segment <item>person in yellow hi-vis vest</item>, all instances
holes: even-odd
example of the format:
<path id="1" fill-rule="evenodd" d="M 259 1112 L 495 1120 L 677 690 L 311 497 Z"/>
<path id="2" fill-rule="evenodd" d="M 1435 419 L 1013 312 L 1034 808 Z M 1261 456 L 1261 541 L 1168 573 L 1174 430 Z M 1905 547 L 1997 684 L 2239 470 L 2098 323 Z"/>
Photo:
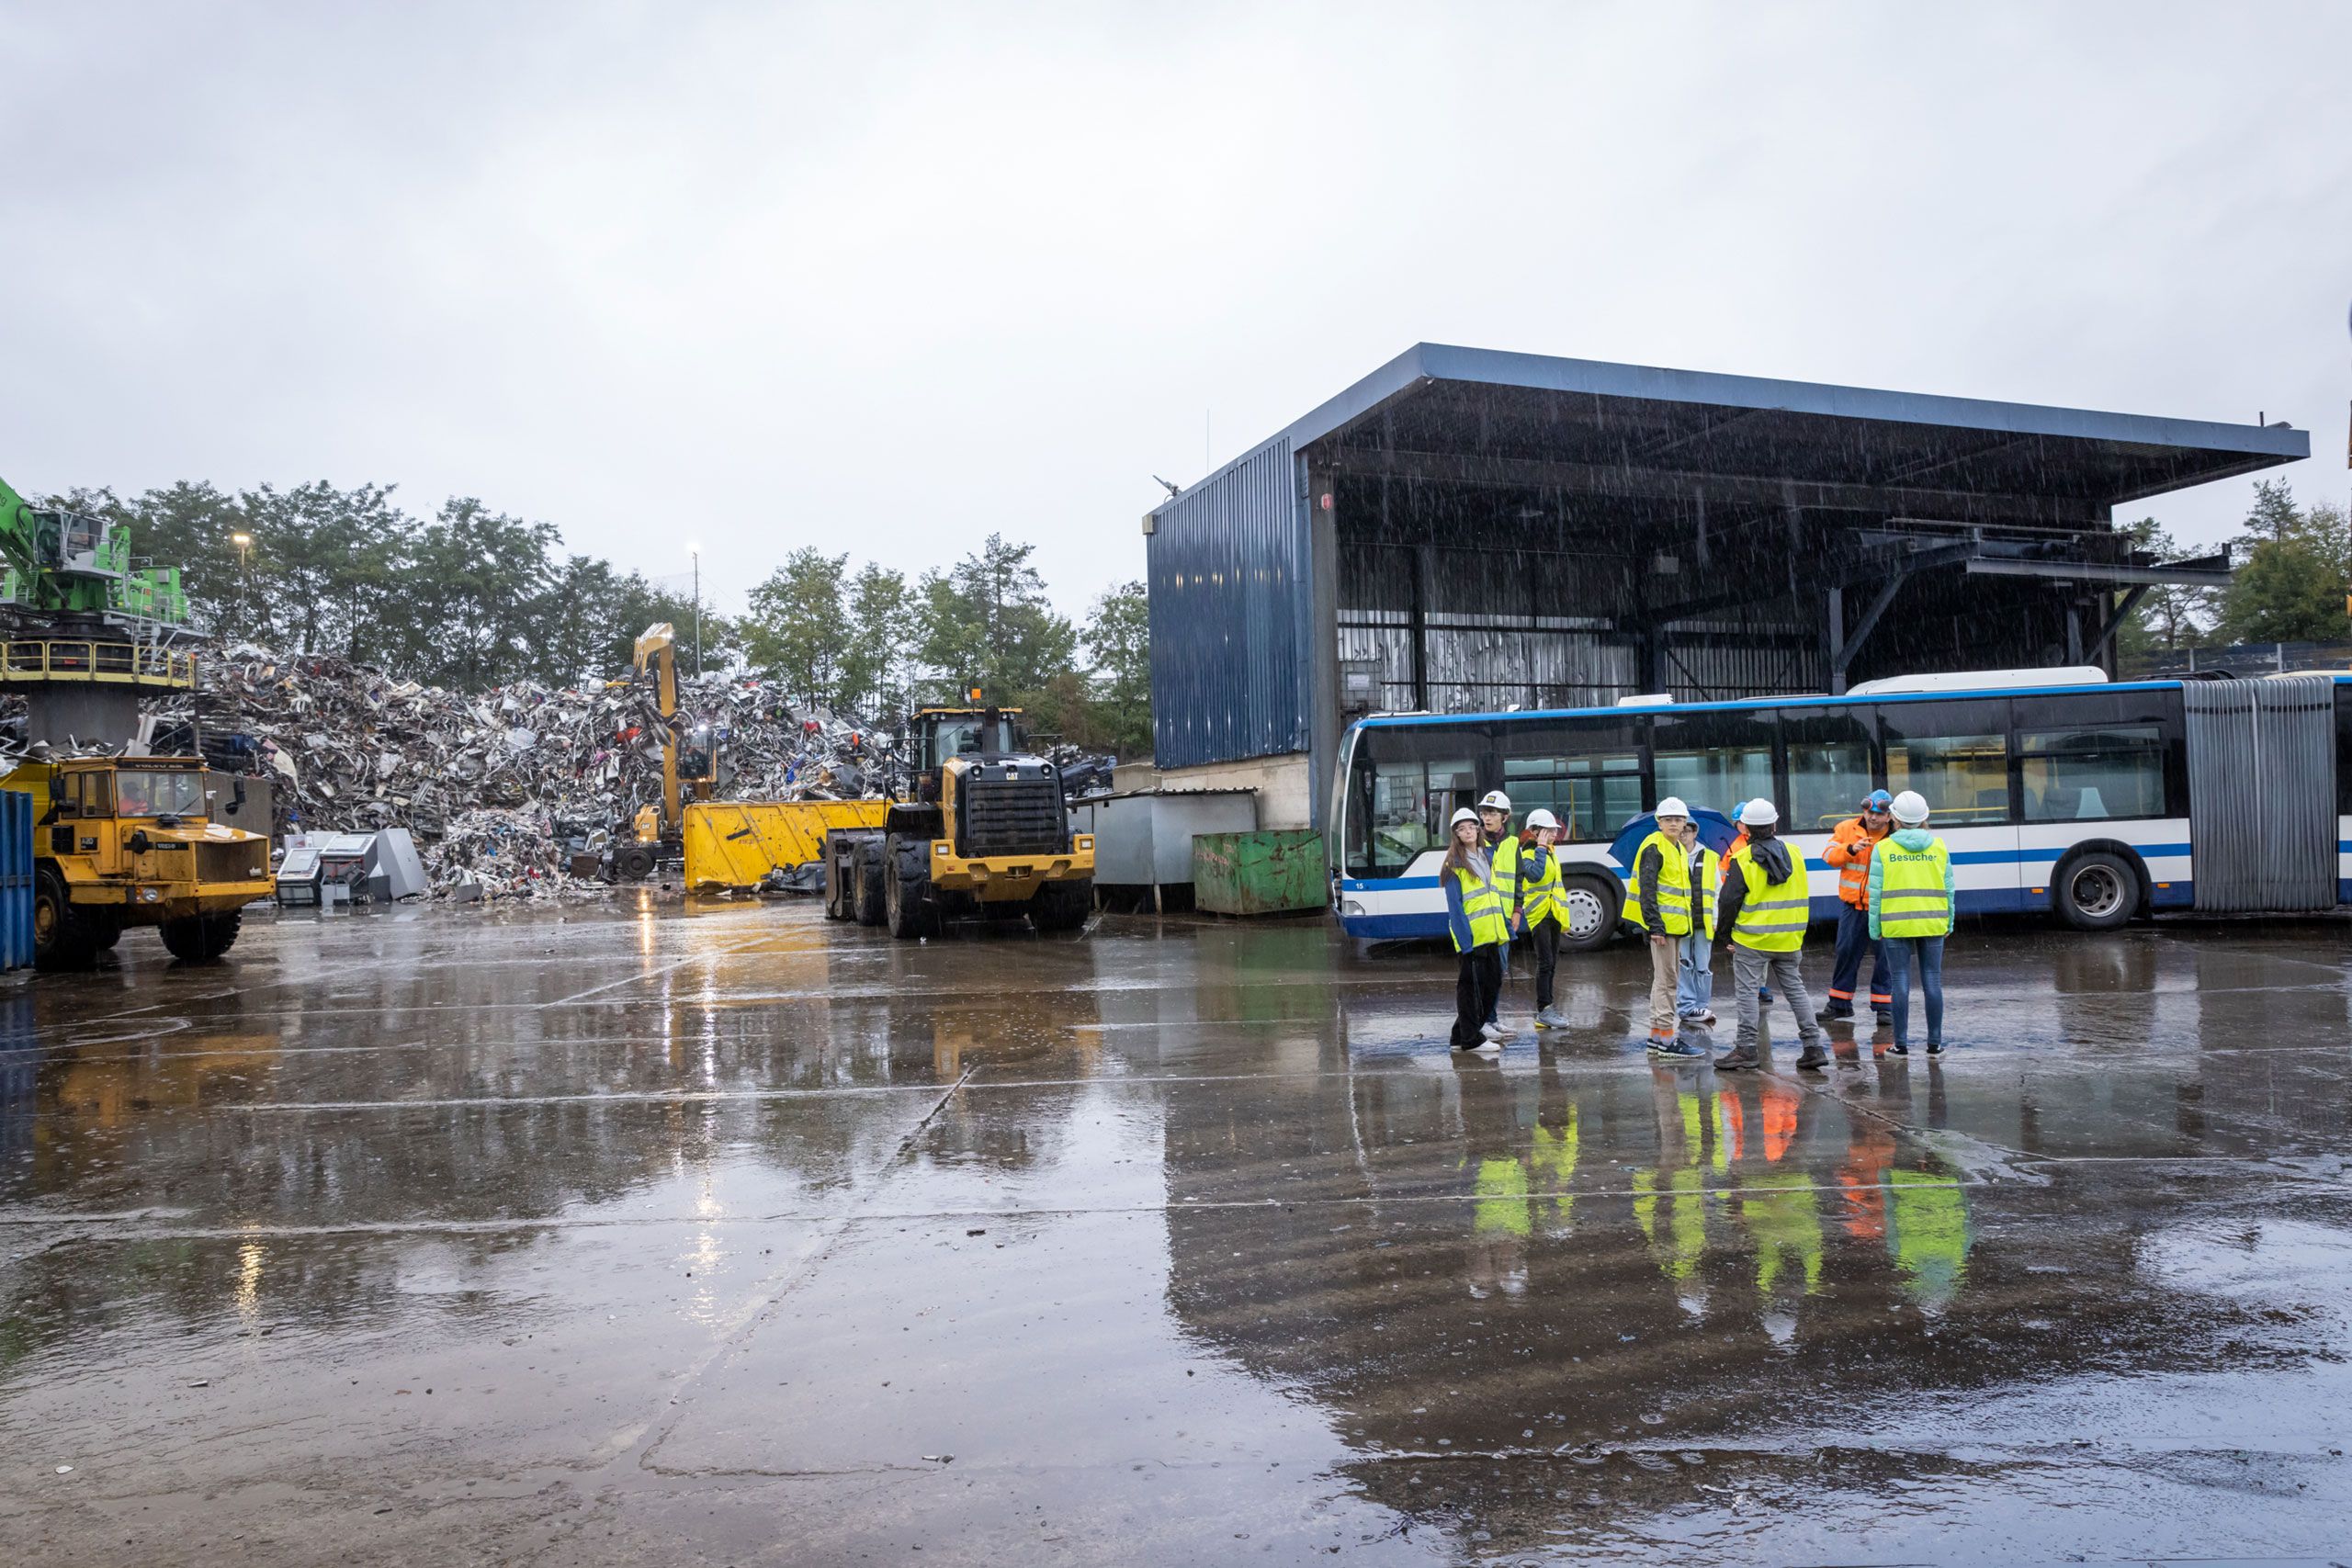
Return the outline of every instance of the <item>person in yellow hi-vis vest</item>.
<path id="1" fill-rule="evenodd" d="M 1683 846 L 1682 834 L 1690 820 L 1690 808 L 1679 797 L 1666 796 L 1654 808 L 1655 829 L 1637 847 L 1620 919 L 1645 931 L 1651 964 L 1647 1048 L 1653 1056 L 1670 1062 L 1704 1063 L 1705 1048 L 1679 1039 L 1677 1000 L 1680 943 L 1702 919 L 1699 907 L 1708 890 L 1693 885 L 1691 860 Z"/>
<path id="2" fill-rule="evenodd" d="M 1753 1069 L 1761 1066 L 1758 1045 L 1761 1010 L 1758 992 L 1768 984 L 1780 989 L 1793 1010 L 1803 1047 L 1796 1067 L 1819 1071 L 1829 1060 L 1802 974 L 1798 957 L 1810 917 L 1808 868 L 1803 853 L 1777 835 L 1779 814 L 1772 802 L 1760 798 L 1747 802 L 1739 814 L 1748 840 L 1727 861 L 1716 920 L 1717 931 L 1729 931 L 1733 943 L 1734 984 L 1737 998 L 1737 1030 L 1733 1048 L 1713 1063 L 1718 1070 Z"/>
<path id="3" fill-rule="evenodd" d="M 1514 935 L 1524 931 L 1532 940 L 1535 987 L 1533 1026 L 1539 1030 L 1563 1028 L 1568 1021 L 1555 1007 L 1555 987 L 1559 939 L 1565 924 L 1566 911 L 1563 879 L 1555 849 L 1558 837 L 1558 822 L 1551 811 L 1538 807 L 1528 814 L 1512 874 L 1511 929 Z"/>
<path id="4" fill-rule="evenodd" d="M 1955 885 L 1947 843 L 1925 829 L 1930 809 L 1921 795 L 1907 789 L 1895 796 L 1891 808 L 1896 830 L 1873 852 L 1869 876 L 1871 936 L 1883 941 L 1889 963 L 1888 983 L 1894 1039 L 1890 1051 L 1898 1056 L 1909 1055 L 1909 1001 L 1911 969 L 1916 956 L 1927 1020 L 1927 1053 L 1933 1057 L 1944 1051 L 1942 972 L 1945 940 L 1953 928 Z"/>
<path id="5" fill-rule="evenodd" d="M 1451 1042 L 1456 1051 L 1499 1051 L 1501 1034 L 1496 1025 L 1487 1021 L 1500 980 L 1500 952 L 1509 933 L 1506 900 L 1494 883 L 1491 868 L 1481 844 L 1477 814 L 1465 807 L 1455 811 L 1449 826 L 1450 840 L 1439 876 L 1448 907 L 1449 929 L 1459 960 L 1456 1017 Z"/>
<path id="6" fill-rule="evenodd" d="M 1479 802 L 1482 845 L 1488 858 L 1493 884 L 1503 898 L 1507 913 L 1516 905 L 1519 860 L 1521 843 L 1509 829 L 1512 803 L 1502 790 L 1491 790 Z M 1508 976 L 1510 938 L 1515 933 L 1507 927 L 1505 937 L 1498 952 L 1497 990 L 1488 1001 L 1483 1025 L 1490 1032 L 1487 1038 L 1506 1042 L 1515 1037 L 1515 1031 L 1500 1023 L 1498 1014 L 1501 987 Z"/>

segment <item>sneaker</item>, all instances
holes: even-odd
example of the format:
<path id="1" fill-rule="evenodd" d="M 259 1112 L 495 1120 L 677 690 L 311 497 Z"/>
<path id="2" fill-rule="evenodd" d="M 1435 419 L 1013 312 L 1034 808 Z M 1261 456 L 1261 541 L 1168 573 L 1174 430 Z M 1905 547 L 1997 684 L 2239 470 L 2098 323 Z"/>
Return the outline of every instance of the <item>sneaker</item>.
<path id="1" fill-rule="evenodd" d="M 1761 1068 L 1760 1057 L 1755 1046 L 1736 1046 L 1713 1063 L 1717 1071 L 1752 1070 Z"/>
<path id="2" fill-rule="evenodd" d="M 1770 987 L 1760 987 L 1758 992 L 1759 1001 L 1769 1003 L 1772 998 L 1772 993 Z"/>
<path id="3" fill-rule="evenodd" d="M 1692 1021 L 1710 1028 L 1714 1027 L 1719 1021 L 1717 1014 L 1710 1009 L 1696 1015 Z"/>
<path id="4" fill-rule="evenodd" d="M 1891 1055 L 1908 1057 L 1909 1051 L 1907 1046 L 1905 1043 L 1898 1041 L 1888 1045 L 1888 1050 Z"/>
<path id="5" fill-rule="evenodd" d="M 1555 1029 L 1568 1027 L 1568 1021 L 1555 1006 L 1542 1010 L 1535 1014 L 1533 1021 L 1536 1027 L 1542 1029 Z"/>
<path id="6" fill-rule="evenodd" d="M 1676 1038 L 1671 1038 L 1661 1042 L 1652 1042 L 1650 1055 L 1662 1063 L 1702 1065 L 1709 1058 L 1706 1049 L 1695 1043 Z"/>
<path id="7" fill-rule="evenodd" d="M 1893 1021 L 1893 1016 L 1890 1010 L 1879 1010 L 1874 1012 L 1874 1022 L 1877 1027 L 1882 1028 L 1891 1027 Z"/>
<path id="8" fill-rule="evenodd" d="M 1836 1021 L 1850 1021 L 1854 1016 L 1852 1006 L 1831 1003 L 1816 1011 L 1816 1021 L 1826 1024 Z"/>
<path id="9" fill-rule="evenodd" d="M 1794 1066 L 1799 1069 L 1818 1071 L 1827 1065 L 1829 1058 L 1817 1040 L 1806 1043 Z"/>
<path id="10" fill-rule="evenodd" d="M 1926 1049 L 1928 1055 L 1931 1056 L 1940 1055 L 1945 1052 L 1945 1045 L 1941 1041 L 1931 1040 L 1927 1043 Z"/>
<path id="11" fill-rule="evenodd" d="M 1470 1054 L 1491 1055 L 1499 1055 L 1503 1047 L 1498 1043 L 1490 1040 L 1470 1048 Z"/>
<path id="12" fill-rule="evenodd" d="M 1496 1023 L 1489 1022 L 1481 1026 L 1481 1033 L 1486 1043 L 1498 1043 L 1510 1037 L 1508 1032 Z"/>

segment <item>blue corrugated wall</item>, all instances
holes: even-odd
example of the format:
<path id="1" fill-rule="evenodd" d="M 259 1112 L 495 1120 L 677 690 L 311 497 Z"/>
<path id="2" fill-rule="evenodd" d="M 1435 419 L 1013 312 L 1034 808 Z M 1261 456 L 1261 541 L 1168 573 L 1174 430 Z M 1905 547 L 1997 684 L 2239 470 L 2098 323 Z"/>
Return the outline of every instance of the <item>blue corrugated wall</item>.
<path id="1" fill-rule="evenodd" d="M 1304 751 L 1309 748 L 1312 597 L 1308 523 L 1289 443 L 1279 439 L 1158 508 L 1148 548 L 1155 754 L 1162 769 Z"/>

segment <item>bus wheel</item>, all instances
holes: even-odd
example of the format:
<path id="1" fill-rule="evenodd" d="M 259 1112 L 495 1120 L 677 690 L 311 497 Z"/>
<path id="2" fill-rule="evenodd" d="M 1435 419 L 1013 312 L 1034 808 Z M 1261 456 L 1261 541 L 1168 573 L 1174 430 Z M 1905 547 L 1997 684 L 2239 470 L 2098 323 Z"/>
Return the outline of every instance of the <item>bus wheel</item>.
<path id="1" fill-rule="evenodd" d="M 1572 876 L 1564 880 L 1561 896 L 1566 916 L 1560 946 L 1566 951 L 1589 951 L 1603 945 L 1614 935 L 1618 922 L 1616 903 L 1612 900 L 1609 886 L 1597 877 Z"/>
<path id="2" fill-rule="evenodd" d="M 2052 890 L 2056 909 L 2064 923 L 2079 931 L 2109 931 L 2124 926 L 2138 911 L 2140 900 L 2138 874 L 2129 863 L 2109 852 L 2091 851 L 2071 859 L 2060 873 Z"/>

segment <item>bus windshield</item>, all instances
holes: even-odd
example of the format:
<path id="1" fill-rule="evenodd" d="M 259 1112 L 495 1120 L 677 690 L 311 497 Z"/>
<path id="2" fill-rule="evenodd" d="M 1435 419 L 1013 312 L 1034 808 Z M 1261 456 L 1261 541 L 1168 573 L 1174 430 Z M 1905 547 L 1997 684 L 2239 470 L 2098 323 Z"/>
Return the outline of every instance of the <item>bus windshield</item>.
<path id="1" fill-rule="evenodd" d="M 124 817 L 199 817 L 205 814 L 203 775 L 197 771 L 123 768 L 116 770 L 118 815 Z"/>

